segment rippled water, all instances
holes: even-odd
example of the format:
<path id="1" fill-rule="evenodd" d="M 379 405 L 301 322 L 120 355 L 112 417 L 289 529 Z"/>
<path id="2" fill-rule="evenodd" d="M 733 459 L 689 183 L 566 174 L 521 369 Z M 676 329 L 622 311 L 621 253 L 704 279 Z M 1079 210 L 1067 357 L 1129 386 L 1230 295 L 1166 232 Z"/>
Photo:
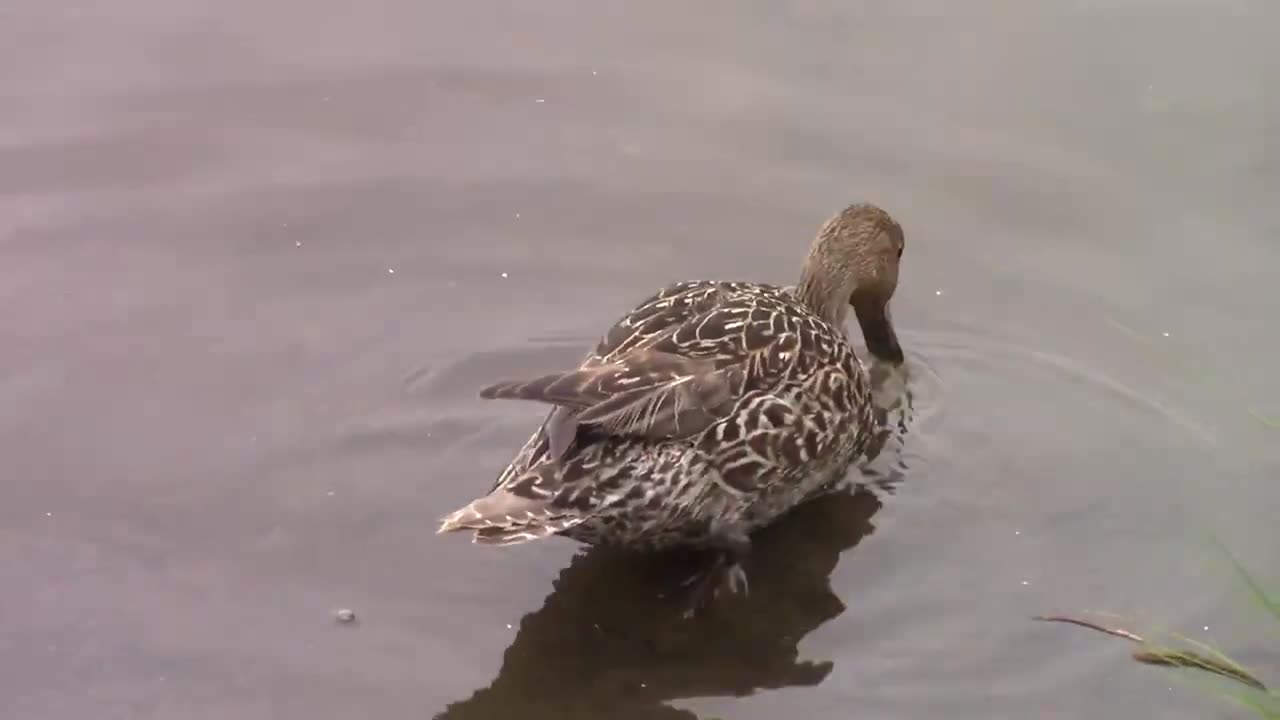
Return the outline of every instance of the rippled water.
<path id="1" fill-rule="evenodd" d="M 492 718 L 1202 717 L 1219 707 L 1163 673 L 1131 663 L 1124 642 L 1027 620 L 1032 614 L 1105 609 L 1276 662 L 1243 595 L 1205 546 L 1215 533 L 1262 575 L 1276 576 L 1280 505 L 1274 285 L 1280 265 L 1275 6 L 1245 1 L 734 3 L 305 3 L 298 0 L 58 3 L 12 0 L 0 12 L 0 445 L 7 490 L 0 506 L 0 714 L 7 718 Z M 674 621 L 660 595 L 672 567 L 589 554 L 562 540 L 497 550 L 434 534 L 435 519 L 489 486 L 543 410 L 475 397 L 492 379 L 564 366 L 629 305 L 673 279 L 709 277 L 793 282 L 810 235 L 833 210 L 857 198 L 880 202 L 902 222 L 909 242 L 894 312 L 911 367 L 906 429 L 865 472 L 869 488 L 806 506 L 759 539 L 749 598 L 696 625 Z M 352 627 L 331 622 L 337 607 L 356 610 Z"/>

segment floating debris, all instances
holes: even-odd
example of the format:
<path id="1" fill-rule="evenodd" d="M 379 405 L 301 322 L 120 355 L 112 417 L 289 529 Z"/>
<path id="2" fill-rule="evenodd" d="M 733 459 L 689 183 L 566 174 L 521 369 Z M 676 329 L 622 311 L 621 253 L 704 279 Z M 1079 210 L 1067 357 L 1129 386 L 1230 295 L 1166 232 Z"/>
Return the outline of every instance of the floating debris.
<path id="1" fill-rule="evenodd" d="M 394 268 L 388 268 L 388 270 L 387 270 L 389 274 L 394 274 L 395 272 Z"/>
<path id="2" fill-rule="evenodd" d="M 502 272 L 501 275 L 502 278 L 508 278 L 508 273 L 506 272 Z"/>
<path id="3" fill-rule="evenodd" d="M 339 623 L 348 624 L 352 623 L 356 620 L 356 616 L 353 610 L 346 608 L 341 608 L 334 612 L 334 617 Z"/>

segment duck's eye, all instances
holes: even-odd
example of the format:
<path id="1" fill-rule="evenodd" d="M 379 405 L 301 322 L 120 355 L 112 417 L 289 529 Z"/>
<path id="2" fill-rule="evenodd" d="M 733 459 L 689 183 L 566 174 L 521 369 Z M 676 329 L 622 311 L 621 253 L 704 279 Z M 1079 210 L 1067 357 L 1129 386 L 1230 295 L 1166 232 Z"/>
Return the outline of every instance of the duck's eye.
<path id="1" fill-rule="evenodd" d="M 900 246 L 897 251 L 897 255 L 898 259 L 901 259 L 904 250 L 904 246 Z"/>

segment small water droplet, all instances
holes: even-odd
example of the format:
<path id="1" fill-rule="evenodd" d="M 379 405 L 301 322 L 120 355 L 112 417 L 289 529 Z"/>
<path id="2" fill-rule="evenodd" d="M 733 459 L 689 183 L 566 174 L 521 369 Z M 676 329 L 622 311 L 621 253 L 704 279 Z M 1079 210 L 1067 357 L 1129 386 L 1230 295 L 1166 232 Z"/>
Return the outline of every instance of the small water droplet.
<path id="1" fill-rule="evenodd" d="M 296 241 L 295 244 L 296 247 L 300 247 L 302 246 L 302 242 L 300 241 Z"/>
<path id="2" fill-rule="evenodd" d="M 1162 333 L 1165 338 L 1170 337 L 1170 333 L 1167 331 L 1166 331 Z"/>
<path id="3" fill-rule="evenodd" d="M 935 293 L 938 297 L 939 296 L 943 295 L 943 291 L 941 290 L 936 290 Z"/>
<path id="4" fill-rule="evenodd" d="M 535 100 L 536 103 L 545 103 L 545 99 L 540 98 Z"/>
<path id="5" fill-rule="evenodd" d="M 335 619 L 340 622 L 349 624 L 355 621 L 356 617 L 354 611 L 346 608 L 343 608 L 336 611 L 334 614 Z"/>
<path id="6" fill-rule="evenodd" d="M 1020 582 L 1023 586 L 1027 586 L 1031 583 L 1027 580 L 1024 580 Z"/>
<path id="7" fill-rule="evenodd" d="M 335 491 L 329 490 L 331 491 L 327 491 L 327 495 L 331 497 L 334 496 L 335 496 Z"/>
<path id="8" fill-rule="evenodd" d="M 515 212 L 515 217 L 516 219 L 520 219 L 521 218 L 521 214 L 517 212 L 516 214 Z"/>
<path id="9" fill-rule="evenodd" d="M 47 517 L 53 517 L 53 513 L 51 512 L 47 512 L 45 513 Z"/>
<path id="10" fill-rule="evenodd" d="M 394 274 L 395 272 L 394 268 L 388 268 L 388 273 L 390 274 Z"/>
<path id="11" fill-rule="evenodd" d="M 506 626 L 507 629 L 513 629 L 513 625 L 511 623 L 507 623 Z"/>
<path id="12" fill-rule="evenodd" d="M 502 272 L 501 275 L 502 278 L 508 278 L 509 276 L 507 272 Z"/>

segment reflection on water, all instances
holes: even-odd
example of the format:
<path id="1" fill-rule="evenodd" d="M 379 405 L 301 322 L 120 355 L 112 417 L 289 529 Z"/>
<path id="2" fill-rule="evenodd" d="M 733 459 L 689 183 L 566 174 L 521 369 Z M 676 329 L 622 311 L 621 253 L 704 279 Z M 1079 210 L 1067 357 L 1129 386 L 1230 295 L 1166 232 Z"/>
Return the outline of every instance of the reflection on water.
<path id="1" fill-rule="evenodd" d="M 841 555 L 873 531 L 872 519 L 882 503 L 869 489 L 860 489 L 828 495 L 805 504 L 756 536 L 748 571 L 751 578 L 750 595 L 719 601 L 707 615 L 694 621 L 683 620 L 674 590 L 698 558 L 684 554 L 636 555 L 596 549 L 579 554 L 559 576 L 541 609 L 526 615 L 494 681 L 465 700 L 451 704 L 438 718 L 452 720 L 499 717 L 518 709 L 521 718 L 555 720 L 570 718 L 696 718 L 695 714 L 668 704 L 684 698 L 746 695 L 765 689 L 821 684 L 834 667 L 832 661 L 801 659 L 797 647 L 803 637 L 846 610 L 829 581 Z"/>

